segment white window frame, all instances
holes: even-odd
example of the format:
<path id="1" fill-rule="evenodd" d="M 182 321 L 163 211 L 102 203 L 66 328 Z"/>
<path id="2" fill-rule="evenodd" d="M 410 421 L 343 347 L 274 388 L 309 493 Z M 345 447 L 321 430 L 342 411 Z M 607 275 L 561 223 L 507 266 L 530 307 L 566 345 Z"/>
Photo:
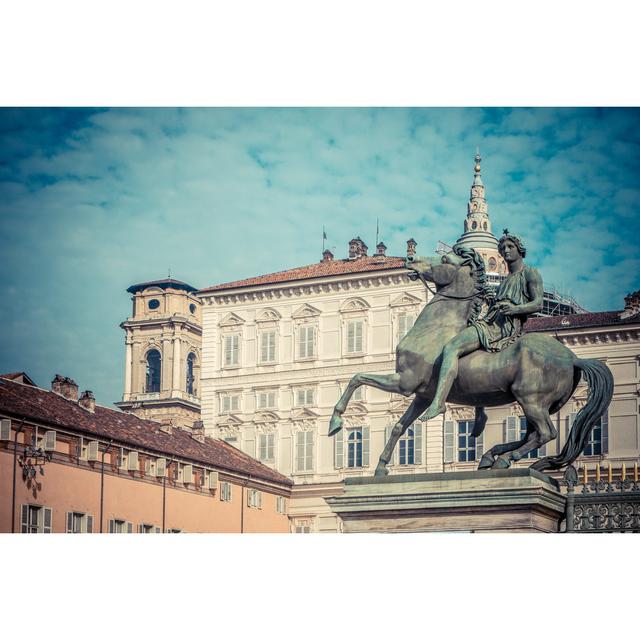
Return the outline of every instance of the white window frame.
<path id="1" fill-rule="evenodd" d="M 315 464 L 314 456 L 315 454 L 315 432 L 310 429 L 297 431 L 294 440 L 294 462 L 295 474 L 313 473 Z"/>
<path id="2" fill-rule="evenodd" d="M 220 414 L 227 414 L 241 411 L 241 400 L 242 396 L 240 392 L 229 392 L 225 393 L 220 393 Z"/>
<path id="3" fill-rule="evenodd" d="M 356 389 L 351 397 L 351 400 L 361 402 L 366 402 L 366 385 L 362 385 Z"/>
<path id="4" fill-rule="evenodd" d="M 93 515 L 82 512 L 76 511 L 67 512 L 66 529 L 66 533 L 93 533 Z M 76 523 L 78 523 L 79 527 L 76 527 Z"/>
<path id="5" fill-rule="evenodd" d="M 396 346 L 400 341 L 409 332 L 415 323 L 417 315 L 415 311 L 409 310 L 402 310 L 397 313 L 396 318 Z M 407 319 L 412 320 L 408 329 L 407 328 Z M 401 325 L 404 324 L 404 327 Z"/>
<path id="6" fill-rule="evenodd" d="M 23 504 L 21 507 L 21 533 L 52 533 L 52 508 L 41 505 L 33 504 Z M 31 515 L 35 514 L 36 521 L 33 525 Z"/>
<path id="7" fill-rule="evenodd" d="M 247 501 L 248 507 L 262 509 L 262 493 L 260 490 L 249 488 L 247 491 Z"/>
<path id="8" fill-rule="evenodd" d="M 138 533 L 144 534 L 148 534 L 161 533 L 161 529 L 159 526 L 147 523 L 140 523 L 138 526 Z"/>
<path id="9" fill-rule="evenodd" d="M 115 533 L 119 534 L 124 533 L 133 533 L 133 523 L 119 518 L 113 518 L 109 520 L 109 533 Z"/>
<path id="10" fill-rule="evenodd" d="M 276 496 L 276 511 L 277 513 L 285 515 L 286 513 L 286 500 L 284 496 Z"/>
<path id="11" fill-rule="evenodd" d="M 258 338 L 257 343 L 258 349 L 257 360 L 259 365 L 272 365 L 277 363 L 278 349 L 278 336 L 275 328 L 269 328 L 267 329 L 263 329 L 258 332 Z M 264 341 L 267 336 L 272 336 L 273 340 L 269 340 L 270 344 L 265 345 Z"/>
<path id="12" fill-rule="evenodd" d="M 318 327 L 317 323 L 305 323 L 297 324 L 296 331 L 296 343 L 295 347 L 296 359 L 302 361 L 307 361 L 316 359 L 318 350 L 317 346 L 318 342 Z M 311 340 L 309 340 L 309 331 L 312 332 Z M 301 339 L 304 333 L 305 340 Z"/>
<path id="13" fill-rule="evenodd" d="M 258 460 L 264 463 L 274 463 L 276 456 L 275 452 L 276 444 L 276 436 L 275 432 L 266 432 L 262 433 L 258 433 Z"/>
<path id="14" fill-rule="evenodd" d="M 315 405 L 315 391 L 316 391 L 314 387 L 295 387 L 294 390 L 295 395 L 294 398 L 294 406 L 299 407 L 307 407 Z M 304 393 L 304 399 L 301 403 L 299 393 Z M 309 400 L 309 393 L 311 396 L 311 400 Z"/>
<path id="15" fill-rule="evenodd" d="M 276 389 L 262 389 L 256 391 L 256 405 L 257 409 L 261 410 L 268 409 L 273 409 L 277 408 L 277 393 L 278 393 Z M 264 405 L 262 402 L 263 397 L 267 399 L 267 401 Z M 269 399 L 272 398 L 272 402 L 270 404 Z"/>
<path id="16" fill-rule="evenodd" d="M 297 517 L 299 518 L 294 518 L 292 523 L 293 533 L 299 533 L 303 534 L 314 533 L 314 519 L 311 517 Z"/>
<path id="17" fill-rule="evenodd" d="M 232 368 L 241 366 L 241 332 L 229 332 L 223 334 L 222 338 L 221 363 L 221 368 Z M 227 340 L 231 341 L 228 349 Z M 233 343 L 234 339 L 237 343 L 234 347 Z"/>
<path id="18" fill-rule="evenodd" d="M 349 356 L 357 356 L 364 355 L 366 351 L 366 325 L 365 318 L 358 317 L 346 319 L 344 325 L 344 337 L 345 343 L 344 355 Z M 360 343 L 358 346 L 358 340 L 357 333 L 355 328 L 358 324 L 360 327 Z M 354 328 L 354 333 L 351 344 L 350 340 L 350 328 L 353 324 Z"/>
<path id="19" fill-rule="evenodd" d="M 224 481 L 220 482 L 220 500 L 224 502 L 232 502 L 232 487 L 231 483 Z"/>

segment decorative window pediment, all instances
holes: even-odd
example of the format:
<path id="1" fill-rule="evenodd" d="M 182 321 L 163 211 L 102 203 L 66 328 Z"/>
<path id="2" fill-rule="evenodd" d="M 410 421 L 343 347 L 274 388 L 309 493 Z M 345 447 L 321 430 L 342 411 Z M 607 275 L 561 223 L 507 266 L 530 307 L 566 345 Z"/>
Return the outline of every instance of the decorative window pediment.
<path id="1" fill-rule="evenodd" d="M 305 304 L 300 307 L 292 314 L 292 318 L 296 319 L 300 319 L 311 318 L 319 316 L 321 312 L 316 308 L 308 304 Z"/>
<path id="2" fill-rule="evenodd" d="M 364 299 L 360 298 L 351 298 L 342 305 L 341 310 L 342 313 L 356 312 L 360 312 L 368 310 L 370 306 Z"/>
<path id="3" fill-rule="evenodd" d="M 404 293 L 391 302 L 391 307 L 405 307 L 419 305 L 422 301 L 418 298 L 408 293 Z"/>
<path id="4" fill-rule="evenodd" d="M 219 326 L 222 327 L 238 327 L 246 322 L 241 317 L 232 312 L 229 313 L 220 321 Z"/>
<path id="5" fill-rule="evenodd" d="M 351 402 L 348 406 L 346 414 L 351 416 L 362 415 L 367 414 L 367 409 L 364 403 L 358 402 Z"/>
<path id="6" fill-rule="evenodd" d="M 242 423 L 241 419 L 234 415 L 227 415 L 216 425 L 220 429 L 230 429 L 236 431 L 238 431 Z"/>
<path id="7" fill-rule="evenodd" d="M 276 322 L 281 319 L 281 315 L 274 309 L 266 309 L 257 315 L 256 320 L 257 323 L 270 322 Z"/>
<path id="8" fill-rule="evenodd" d="M 318 414 L 309 409 L 305 407 L 301 407 L 292 409 L 291 418 L 293 420 L 316 419 L 318 418 Z"/>
<path id="9" fill-rule="evenodd" d="M 256 423 L 276 423 L 279 419 L 278 415 L 272 412 L 267 412 L 263 411 L 256 414 L 254 421 Z"/>

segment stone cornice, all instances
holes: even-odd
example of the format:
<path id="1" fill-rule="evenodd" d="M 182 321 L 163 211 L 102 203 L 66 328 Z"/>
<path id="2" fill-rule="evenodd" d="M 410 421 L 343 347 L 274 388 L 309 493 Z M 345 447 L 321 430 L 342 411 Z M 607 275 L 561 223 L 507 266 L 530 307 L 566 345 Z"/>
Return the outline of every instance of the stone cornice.
<path id="1" fill-rule="evenodd" d="M 576 328 L 572 329 L 560 329 L 547 331 L 538 333 L 551 333 L 563 344 L 569 347 L 575 346 L 588 345 L 622 344 L 636 341 L 640 341 L 640 326 L 626 326 L 614 326 L 592 327 L 585 329 Z"/>
<path id="2" fill-rule="evenodd" d="M 414 284 L 408 278 L 406 270 L 402 268 L 374 272 L 337 275 L 310 280 L 276 283 L 202 293 L 198 294 L 204 305 L 224 305 L 240 303 L 249 301 L 274 300 L 324 293 L 336 293 L 344 291 L 360 291 L 367 289 L 400 284 Z"/>
<path id="3" fill-rule="evenodd" d="M 202 327 L 193 323 L 184 317 L 178 316 L 172 316 L 168 317 L 140 320 L 126 320 L 119 325 L 123 329 L 131 329 L 141 327 L 157 327 L 161 328 L 169 325 L 173 325 L 190 329 L 196 333 L 202 336 Z"/>

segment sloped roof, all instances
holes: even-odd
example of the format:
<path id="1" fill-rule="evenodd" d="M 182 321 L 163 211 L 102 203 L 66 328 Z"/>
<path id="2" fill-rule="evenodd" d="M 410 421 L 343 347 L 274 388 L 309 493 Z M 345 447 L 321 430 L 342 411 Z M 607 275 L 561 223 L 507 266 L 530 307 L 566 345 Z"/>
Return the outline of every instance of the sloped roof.
<path id="1" fill-rule="evenodd" d="M 14 372 L 12 373 L 0 374 L 0 378 L 3 378 L 20 382 L 24 384 L 33 385 L 31 386 L 36 386 L 33 380 L 24 372 Z"/>
<path id="2" fill-rule="evenodd" d="M 640 322 L 640 316 L 635 316 L 621 319 L 620 315 L 623 311 L 604 311 L 548 317 L 534 317 L 527 320 L 524 327 L 526 332 L 531 332 L 561 330 L 604 326 L 621 325 Z"/>
<path id="3" fill-rule="evenodd" d="M 230 289 L 312 279 L 338 275 L 403 268 L 405 267 L 405 259 L 400 257 L 374 255 L 354 259 L 328 260 L 301 267 L 231 282 L 216 285 L 200 290 L 199 293 L 213 292 Z"/>
<path id="4" fill-rule="evenodd" d="M 174 427 L 171 434 L 160 431 L 161 424 L 155 421 L 142 419 L 135 415 L 95 405 L 95 414 L 85 410 L 76 402 L 69 400 L 54 392 L 12 381 L 6 378 L 0 378 L 0 412 L 7 415 L 34 420 L 49 426 L 81 431 L 86 434 L 92 434 L 101 439 L 113 440 L 119 445 L 143 448 L 167 457 L 175 457 L 213 466 L 218 469 L 241 473 L 272 482 L 289 486 L 293 484 L 290 479 L 266 466 L 222 440 L 206 437 L 203 443 L 195 440 L 187 431 Z"/>

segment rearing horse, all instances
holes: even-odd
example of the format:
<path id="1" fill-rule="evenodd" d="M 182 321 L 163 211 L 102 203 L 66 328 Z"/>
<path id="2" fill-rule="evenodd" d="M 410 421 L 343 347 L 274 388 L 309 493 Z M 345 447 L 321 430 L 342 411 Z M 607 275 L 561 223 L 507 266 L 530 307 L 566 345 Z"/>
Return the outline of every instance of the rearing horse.
<path id="1" fill-rule="evenodd" d="M 533 450 L 556 438 L 557 432 L 550 417 L 567 402 L 584 374 L 589 386 L 589 400 L 576 416 L 566 444 L 559 455 L 546 457 L 530 465 L 536 470 L 557 469 L 572 463 L 586 446 L 591 429 L 607 408 L 613 393 L 613 378 L 607 366 L 595 359 L 581 359 L 550 335 L 527 333 L 500 352 L 491 353 L 479 350 L 460 358 L 458 376 L 446 401 L 476 407 L 475 436 L 480 435 L 487 421 L 484 407 L 505 405 L 518 401 L 528 422 L 523 440 L 496 445 L 483 455 L 478 468 L 506 468 Z M 394 448 L 399 438 L 430 404 L 434 396 L 443 347 L 466 326 L 469 319 L 478 309 L 484 295 L 484 288 L 480 282 L 482 258 L 471 249 L 451 252 L 441 258 L 407 257 L 405 265 L 412 273 L 410 277 L 435 284 L 436 293 L 422 311 L 411 329 L 396 347 L 396 373 L 383 375 L 359 373 L 353 377 L 335 407 L 329 425 L 329 437 L 342 429 L 342 416 L 352 395 L 359 386 L 368 385 L 392 393 L 415 397 L 392 431 L 375 470 L 375 476 L 385 475 Z"/>

